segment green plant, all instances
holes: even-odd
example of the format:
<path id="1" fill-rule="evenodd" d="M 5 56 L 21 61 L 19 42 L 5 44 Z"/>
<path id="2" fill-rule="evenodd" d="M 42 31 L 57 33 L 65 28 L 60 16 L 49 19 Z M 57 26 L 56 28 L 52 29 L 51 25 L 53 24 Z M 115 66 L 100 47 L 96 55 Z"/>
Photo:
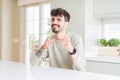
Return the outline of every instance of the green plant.
<path id="1" fill-rule="evenodd" d="M 35 39 L 35 34 L 29 34 L 29 47 L 30 53 L 34 54 L 32 53 L 34 53 L 36 48 L 38 48 L 39 42 L 39 41 Z"/>
<path id="2" fill-rule="evenodd" d="M 105 39 L 100 39 L 100 45 L 105 46 L 107 46 L 107 40 Z"/>
<path id="3" fill-rule="evenodd" d="M 51 30 L 51 22 L 50 18 L 46 19 L 48 20 L 47 25 L 48 25 L 48 29 L 45 34 L 47 34 L 48 37 L 50 37 L 52 33 Z"/>
<path id="4" fill-rule="evenodd" d="M 110 47 L 115 47 L 119 46 L 120 42 L 119 39 L 111 38 L 113 39 L 108 40 L 108 42 L 107 42 Z"/>
<path id="5" fill-rule="evenodd" d="M 51 33 L 51 29 L 50 27 L 46 33 L 48 37 L 50 37 L 52 32 Z"/>
<path id="6" fill-rule="evenodd" d="M 120 44 L 120 40 L 116 38 L 109 39 L 107 42 L 107 40 L 102 38 L 102 39 L 99 40 L 100 45 L 103 46 L 118 47 Z"/>

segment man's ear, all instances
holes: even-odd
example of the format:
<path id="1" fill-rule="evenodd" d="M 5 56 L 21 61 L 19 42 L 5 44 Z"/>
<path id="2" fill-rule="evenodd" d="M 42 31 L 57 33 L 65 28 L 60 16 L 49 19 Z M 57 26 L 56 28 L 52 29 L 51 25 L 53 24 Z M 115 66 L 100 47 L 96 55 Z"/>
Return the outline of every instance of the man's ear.
<path id="1" fill-rule="evenodd" d="M 69 23 L 70 22 L 66 22 L 66 27 L 68 27 Z"/>

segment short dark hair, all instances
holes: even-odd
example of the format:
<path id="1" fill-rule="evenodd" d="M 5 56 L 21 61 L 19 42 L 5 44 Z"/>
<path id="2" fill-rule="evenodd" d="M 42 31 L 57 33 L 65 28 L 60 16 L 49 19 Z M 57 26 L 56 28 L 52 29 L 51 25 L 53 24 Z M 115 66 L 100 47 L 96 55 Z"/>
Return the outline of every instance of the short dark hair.
<path id="1" fill-rule="evenodd" d="M 69 22 L 70 20 L 70 15 L 65 9 L 59 8 L 54 9 L 56 8 L 54 8 L 52 9 L 50 14 L 52 15 L 50 16 L 64 16 L 66 22 Z"/>

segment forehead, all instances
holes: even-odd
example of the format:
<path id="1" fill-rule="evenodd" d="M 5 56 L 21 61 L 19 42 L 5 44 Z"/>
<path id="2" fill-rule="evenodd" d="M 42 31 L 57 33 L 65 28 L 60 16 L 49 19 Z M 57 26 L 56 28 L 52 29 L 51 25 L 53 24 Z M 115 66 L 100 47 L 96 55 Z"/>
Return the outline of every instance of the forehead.
<path id="1" fill-rule="evenodd" d="M 64 18 L 64 16 L 62 14 L 61 16 L 59 15 L 55 16 L 52 16 L 52 18 Z"/>

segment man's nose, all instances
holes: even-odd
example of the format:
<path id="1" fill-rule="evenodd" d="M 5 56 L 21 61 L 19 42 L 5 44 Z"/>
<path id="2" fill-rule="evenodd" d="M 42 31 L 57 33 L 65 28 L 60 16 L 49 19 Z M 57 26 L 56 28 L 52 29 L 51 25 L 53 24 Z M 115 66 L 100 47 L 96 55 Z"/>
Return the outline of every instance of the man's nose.
<path id="1" fill-rule="evenodd" d="M 57 20 L 52 21 L 53 24 L 56 24 L 57 22 Z"/>

